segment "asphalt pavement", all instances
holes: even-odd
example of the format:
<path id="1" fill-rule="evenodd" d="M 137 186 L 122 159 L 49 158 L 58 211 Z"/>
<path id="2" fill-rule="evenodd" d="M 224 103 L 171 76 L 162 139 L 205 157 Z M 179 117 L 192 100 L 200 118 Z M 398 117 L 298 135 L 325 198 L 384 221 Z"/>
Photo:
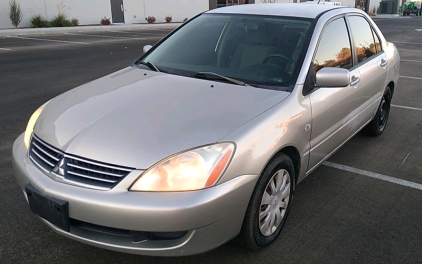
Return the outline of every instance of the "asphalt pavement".
<path id="1" fill-rule="evenodd" d="M 374 18 L 388 40 L 396 43 L 401 56 L 400 82 L 395 92 L 387 128 L 383 135 L 376 138 L 368 137 L 360 133 L 352 139 L 325 163 L 298 185 L 289 218 L 278 240 L 266 249 L 256 252 L 248 251 L 232 241 L 206 254 L 180 258 L 147 257 L 120 253 L 89 246 L 63 237 L 53 232 L 31 213 L 22 193 L 14 178 L 11 163 L 11 150 L 13 142 L 24 130 L 31 113 L 47 100 L 68 90 L 127 66 L 141 56 L 143 45 L 156 43 L 169 32 L 170 28 L 125 28 L 100 31 L 66 32 L 50 34 L 5 35 L 0 38 L 0 154 L 0 263 L 221 263 L 406 263 L 422 263 L 422 253 L 422 87 L 422 17 L 411 16 L 404 18 Z"/>

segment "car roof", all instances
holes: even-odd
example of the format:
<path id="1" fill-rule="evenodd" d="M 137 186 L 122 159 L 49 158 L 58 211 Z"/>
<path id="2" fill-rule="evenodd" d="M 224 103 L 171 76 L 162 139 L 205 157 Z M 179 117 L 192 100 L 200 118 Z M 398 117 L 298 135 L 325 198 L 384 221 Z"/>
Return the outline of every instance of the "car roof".
<path id="1" fill-rule="evenodd" d="M 315 4 L 311 5 L 302 3 L 299 4 L 295 3 L 274 3 L 270 4 L 246 4 L 226 7 L 214 9 L 206 12 L 212 14 L 244 14 L 259 15 L 282 16 L 296 17 L 311 18 L 316 18 L 320 14 L 325 12 L 329 10 L 341 8 L 341 7 L 333 5 L 325 5 Z"/>

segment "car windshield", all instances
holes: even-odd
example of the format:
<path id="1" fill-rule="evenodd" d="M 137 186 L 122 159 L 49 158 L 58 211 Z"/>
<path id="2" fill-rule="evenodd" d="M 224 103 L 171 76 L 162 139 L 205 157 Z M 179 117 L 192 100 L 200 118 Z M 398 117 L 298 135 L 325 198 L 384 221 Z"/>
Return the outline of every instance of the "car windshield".
<path id="1" fill-rule="evenodd" d="M 142 59 L 143 64 L 152 63 L 159 71 L 196 78 L 212 79 L 218 81 L 228 81 L 222 77 L 227 77 L 255 86 L 272 89 L 282 89 L 282 87 L 289 87 L 301 63 L 302 53 L 306 46 L 312 20 L 284 17 L 228 14 L 202 14 L 182 27 L 169 37 Z"/>

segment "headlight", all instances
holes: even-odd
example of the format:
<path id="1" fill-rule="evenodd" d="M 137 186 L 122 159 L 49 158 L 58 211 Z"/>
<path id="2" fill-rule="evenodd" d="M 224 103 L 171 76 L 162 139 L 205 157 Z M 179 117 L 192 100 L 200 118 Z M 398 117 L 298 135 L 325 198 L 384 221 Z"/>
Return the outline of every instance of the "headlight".
<path id="1" fill-rule="evenodd" d="M 27 149 L 29 148 L 29 145 L 32 133 L 33 133 L 33 129 L 38 118 L 45 107 L 50 101 L 49 101 L 45 103 L 34 112 L 30 118 L 25 131 L 24 138 L 24 142 Z"/>
<path id="2" fill-rule="evenodd" d="M 184 191 L 201 189 L 212 186 L 216 183 L 229 163 L 234 153 L 234 144 L 230 143 L 221 143 L 213 145 L 207 146 L 181 153 L 163 160 L 147 170 L 135 181 L 130 190 L 135 191 Z"/>

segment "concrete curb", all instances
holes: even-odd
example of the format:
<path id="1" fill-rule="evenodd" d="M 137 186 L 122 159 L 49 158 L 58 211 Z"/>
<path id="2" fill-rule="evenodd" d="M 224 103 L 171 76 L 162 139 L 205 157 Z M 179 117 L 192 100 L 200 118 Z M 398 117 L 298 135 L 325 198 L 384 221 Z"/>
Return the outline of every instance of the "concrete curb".
<path id="1" fill-rule="evenodd" d="M 146 29 L 150 30 L 157 29 L 173 29 L 177 27 L 183 23 L 171 23 L 169 24 L 119 24 L 104 26 L 87 26 L 65 27 L 41 28 L 33 28 L 11 29 L 0 29 L 0 37 L 9 36 L 32 35 L 45 35 L 61 33 L 72 32 L 87 32 L 91 31 L 104 32 L 114 30 L 121 30 L 142 29 Z"/>
<path id="2" fill-rule="evenodd" d="M 398 15 L 400 14 L 377 14 L 377 15 L 370 18 L 375 19 L 392 19 L 403 18 L 405 17 Z"/>

